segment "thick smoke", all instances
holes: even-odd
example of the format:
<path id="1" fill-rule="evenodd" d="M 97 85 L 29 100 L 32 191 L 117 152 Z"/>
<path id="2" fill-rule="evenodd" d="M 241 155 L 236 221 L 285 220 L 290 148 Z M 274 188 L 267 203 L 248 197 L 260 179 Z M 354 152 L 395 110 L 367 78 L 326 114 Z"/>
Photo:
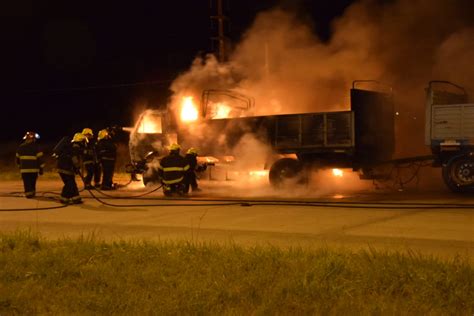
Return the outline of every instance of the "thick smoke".
<path id="1" fill-rule="evenodd" d="M 331 36 L 327 41 L 321 40 L 314 32 L 307 18 L 280 8 L 260 13 L 237 45 L 226 63 L 220 63 L 211 55 L 197 57 L 188 72 L 178 77 L 171 86 L 174 95 L 169 106 L 176 111 L 183 96 L 192 96 L 198 102 L 204 89 L 231 89 L 255 98 L 255 108 L 248 115 L 261 115 L 350 110 L 349 90 L 354 80 L 371 79 L 380 81 L 393 87 L 397 112 L 396 131 L 397 156 L 413 156 L 429 152 L 423 141 L 424 132 L 425 88 L 430 80 L 449 80 L 466 87 L 468 91 L 474 91 L 474 13 L 472 0 L 409 0 L 387 1 L 361 0 L 348 7 L 342 16 L 333 21 Z M 246 150 L 256 144 L 254 140 L 246 138 L 243 146 L 234 148 L 234 154 L 245 156 Z M 225 145 L 223 130 L 216 130 L 216 136 L 211 138 L 217 148 Z M 197 136 L 201 135 L 199 127 L 191 131 Z M 242 161 L 250 161 L 258 155 L 252 155 Z M 324 186 L 328 186 L 327 177 L 323 177 Z M 245 170 L 254 166 L 238 166 Z M 341 187 L 340 183 L 335 183 L 335 187 Z"/>
<path id="2" fill-rule="evenodd" d="M 424 110 L 424 89 L 429 81 L 434 79 L 451 80 L 472 90 L 474 83 L 472 61 L 474 57 L 474 12 L 471 0 L 400 0 L 381 3 L 377 1 L 359 1 L 347 8 L 343 15 L 332 23 L 332 37 L 326 42 L 319 39 L 308 24 L 296 14 L 278 8 L 259 14 L 230 57 L 228 63 L 220 64 L 211 56 L 197 58 L 189 71 L 176 79 L 171 88 L 175 95 L 172 106 L 184 95 L 192 95 L 199 100 L 202 89 L 221 88 L 232 89 L 254 97 L 256 106 L 253 114 L 257 115 L 323 111 L 346 110 L 350 107 L 349 90 L 354 79 L 374 79 L 393 85 L 397 109 L 400 113 L 397 124 L 398 155 L 418 154 L 427 149 L 423 146 Z"/>

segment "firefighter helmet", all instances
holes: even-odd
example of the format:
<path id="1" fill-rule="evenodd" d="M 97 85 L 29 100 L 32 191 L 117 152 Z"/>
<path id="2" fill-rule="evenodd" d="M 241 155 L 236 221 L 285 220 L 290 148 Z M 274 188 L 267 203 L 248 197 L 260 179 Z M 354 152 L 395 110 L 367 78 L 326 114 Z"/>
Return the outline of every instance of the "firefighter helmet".
<path id="1" fill-rule="evenodd" d="M 175 143 L 174 143 L 170 145 L 169 150 L 172 151 L 179 151 L 181 148 L 179 144 Z"/>
<path id="2" fill-rule="evenodd" d="M 84 134 L 80 133 L 75 133 L 73 138 L 71 142 L 82 142 L 86 140 L 86 136 L 85 138 Z"/>
<path id="3" fill-rule="evenodd" d="M 198 154 L 198 150 L 195 148 L 192 147 L 188 149 L 187 154 L 199 155 Z"/>
<path id="4" fill-rule="evenodd" d="M 99 131 L 98 136 L 98 140 L 100 140 L 108 137 L 109 135 L 108 131 L 106 130 L 108 129 L 103 129 Z"/>
<path id="5" fill-rule="evenodd" d="M 31 140 L 35 140 L 40 138 L 40 135 L 37 133 L 31 131 L 27 131 L 29 132 L 26 132 L 23 138 L 23 140 L 27 140 L 27 139 Z"/>
<path id="6" fill-rule="evenodd" d="M 86 136 L 87 135 L 93 136 L 93 132 L 92 129 L 88 128 L 84 128 L 82 132 L 82 134 Z"/>

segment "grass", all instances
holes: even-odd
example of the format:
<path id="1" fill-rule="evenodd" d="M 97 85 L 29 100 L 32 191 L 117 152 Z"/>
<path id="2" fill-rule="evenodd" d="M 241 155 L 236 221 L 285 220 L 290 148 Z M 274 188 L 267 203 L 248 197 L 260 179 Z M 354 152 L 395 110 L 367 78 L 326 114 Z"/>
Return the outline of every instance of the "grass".
<path id="1" fill-rule="evenodd" d="M 244 248 L 231 244 L 225 246 L 187 242 L 120 242 L 108 243 L 92 238 L 67 239 L 50 241 L 28 232 L 0 235 L 0 315 L 23 314 L 237 314 L 426 314 L 440 315 L 459 314 L 471 315 L 474 311 L 474 270 L 467 262 L 458 258 L 448 262 L 415 254 L 409 255 L 371 251 L 352 252 L 346 251 L 292 249 L 287 250 L 271 247 Z"/>

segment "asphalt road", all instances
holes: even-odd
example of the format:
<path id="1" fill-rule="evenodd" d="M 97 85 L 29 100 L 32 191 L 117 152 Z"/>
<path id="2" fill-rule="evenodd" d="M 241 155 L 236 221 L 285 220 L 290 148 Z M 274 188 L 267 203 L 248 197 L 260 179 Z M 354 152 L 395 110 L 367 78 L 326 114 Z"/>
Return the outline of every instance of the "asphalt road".
<path id="1" fill-rule="evenodd" d="M 41 193 L 38 199 L 31 200 L 21 197 L 22 185 L 20 181 L 0 181 L 0 231 L 4 232 L 25 229 L 40 233 L 47 238 L 75 237 L 83 235 L 109 240 L 131 239 L 204 241 L 250 245 L 263 245 L 315 247 L 323 246 L 355 249 L 368 248 L 402 251 L 409 251 L 449 258 L 459 255 L 474 261 L 474 208 L 436 208 L 448 204 L 474 204 L 472 196 L 461 196 L 453 194 L 441 187 L 436 189 L 376 190 L 366 186 L 351 185 L 318 184 L 319 188 L 295 189 L 277 192 L 256 181 L 242 183 L 215 181 L 202 181 L 203 192 L 190 196 L 200 202 L 162 200 L 162 191 L 157 191 L 137 199 L 108 199 L 98 192 L 94 193 L 104 202 L 122 206 L 120 207 L 105 205 L 92 198 L 88 192 L 82 192 L 85 204 L 50 210 L 8 211 L 4 209 L 40 208 L 61 205 L 53 200 L 61 188 L 61 182 L 49 180 L 39 180 L 38 191 L 54 191 L 49 193 Z M 144 188 L 137 184 L 106 193 L 118 197 L 137 196 L 151 191 L 154 187 Z M 327 201 L 330 205 L 284 205 L 279 203 L 291 201 L 318 202 Z M 244 199 L 277 201 L 272 205 L 257 205 L 243 201 Z M 398 204 L 409 204 L 410 208 L 392 209 Z M 221 203 L 202 200 L 215 198 L 222 199 Z M 233 205 L 211 205 L 215 203 L 228 204 L 230 200 L 236 200 Z M 420 209 L 418 203 L 433 203 Z M 164 204 L 161 206 L 139 206 L 146 204 Z M 336 203 L 351 203 L 346 206 Z"/>

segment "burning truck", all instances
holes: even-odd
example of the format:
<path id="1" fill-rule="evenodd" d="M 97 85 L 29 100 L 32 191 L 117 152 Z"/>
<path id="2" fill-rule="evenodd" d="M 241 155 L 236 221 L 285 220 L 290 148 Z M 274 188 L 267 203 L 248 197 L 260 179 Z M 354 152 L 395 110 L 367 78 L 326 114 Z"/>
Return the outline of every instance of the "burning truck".
<path id="1" fill-rule="evenodd" d="M 393 159 L 395 148 L 395 111 L 392 90 L 374 81 L 362 80 L 353 82 L 350 92 L 350 110 L 343 111 L 254 116 L 255 103 L 251 97 L 230 90 L 204 90 L 199 104 L 191 97 L 183 97 L 180 107 L 174 110 L 148 110 L 142 113 L 131 133 L 130 148 L 133 172 L 142 173 L 144 183 L 160 181 L 156 170 L 161 156 L 166 155 L 166 147 L 176 141 L 184 147 L 199 147 L 202 162 L 222 165 L 235 163 L 239 158 L 234 155 L 235 148 L 248 135 L 269 148 L 263 153 L 262 168 L 268 170 L 269 182 L 275 187 L 281 187 L 291 183 L 306 183 L 310 169 L 349 168 L 360 173 L 361 179 L 385 179 L 390 177 L 389 167 L 412 162 L 430 161 L 434 167 L 441 167 L 445 183 L 453 192 L 465 192 L 474 190 L 474 104 L 470 103 L 466 92 L 462 87 L 443 81 L 431 81 L 427 89 L 425 143 L 431 147 L 432 155 Z M 375 88 L 367 89 L 367 83 L 375 84 Z"/>

